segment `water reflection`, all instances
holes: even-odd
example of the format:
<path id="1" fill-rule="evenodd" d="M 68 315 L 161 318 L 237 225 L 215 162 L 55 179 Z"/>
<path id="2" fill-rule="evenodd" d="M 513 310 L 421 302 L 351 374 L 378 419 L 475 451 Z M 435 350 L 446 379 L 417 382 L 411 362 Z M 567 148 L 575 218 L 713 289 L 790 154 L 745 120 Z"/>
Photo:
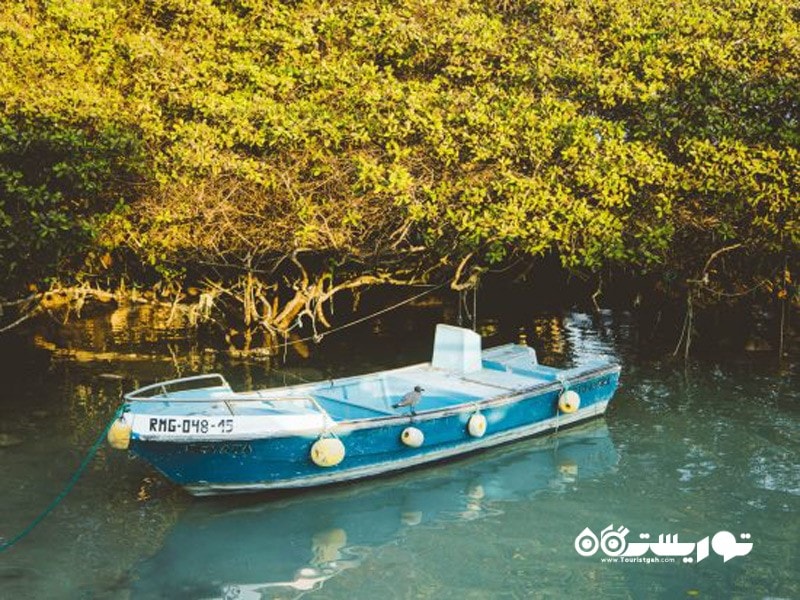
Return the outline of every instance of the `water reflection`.
<path id="1" fill-rule="evenodd" d="M 534 316 L 525 328 L 529 332 L 528 340 L 536 349 L 541 362 L 555 366 L 581 366 L 594 361 L 600 357 L 613 357 L 619 359 L 620 352 L 613 334 L 614 330 L 619 328 L 622 320 L 618 314 L 613 316 L 608 310 L 595 314 L 590 314 L 575 312 L 539 315 Z"/>
<path id="2" fill-rule="evenodd" d="M 234 499 L 197 503 L 186 512 L 168 535 L 160 551 L 135 569 L 133 597 L 206 598 L 242 599 L 299 597 L 340 573 L 357 566 L 376 549 L 402 537 L 409 528 L 476 519 L 503 514 L 509 503 L 521 502 L 542 490 L 566 491 L 579 480 L 590 480 L 615 469 L 619 457 L 605 424 L 601 421 L 540 440 L 533 440 L 434 468 L 348 487 L 269 500 Z"/>

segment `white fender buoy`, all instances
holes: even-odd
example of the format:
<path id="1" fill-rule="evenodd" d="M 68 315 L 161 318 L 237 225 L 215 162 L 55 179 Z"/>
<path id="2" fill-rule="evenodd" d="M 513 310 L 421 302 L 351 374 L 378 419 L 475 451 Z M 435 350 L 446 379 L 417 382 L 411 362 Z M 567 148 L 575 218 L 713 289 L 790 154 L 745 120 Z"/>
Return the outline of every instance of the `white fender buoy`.
<path id="1" fill-rule="evenodd" d="M 112 448 L 119 450 L 127 450 L 129 446 L 131 437 L 132 427 L 125 419 L 124 415 L 116 419 L 109 429 L 107 435 L 107 441 Z"/>
<path id="2" fill-rule="evenodd" d="M 422 511 L 406 511 L 401 514 L 401 520 L 404 525 L 411 526 L 415 526 L 421 523 L 424 515 Z"/>
<path id="3" fill-rule="evenodd" d="M 557 469 L 560 475 L 564 477 L 568 481 L 574 481 L 579 473 L 579 467 L 577 463 L 570 459 L 566 459 L 557 463 Z"/>
<path id="4" fill-rule="evenodd" d="M 480 438 L 485 434 L 487 426 L 486 418 L 481 413 L 475 413 L 469 419 L 467 427 L 468 433 L 473 437 Z"/>
<path id="5" fill-rule="evenodd" d="M 315 564 L 326 563 L 342 558 L 341 551 L 345 546 L 347 542 L 347 536 L 346 531 L 340 528 L 335 528 L 315 534 L 312 538 L 312 552 L 315 560 Z"/>
<path id="6" fill-rule="evenodd" d="M 318 439 L 312 446 L 310 452 L 310 458 L 317 466 L 324 467 L 331 467 L 340 464 L 345 456 L 345 446 L 338 438 L 332 437 Z"/>
<path id="7" fill-rule="evenodd" d="M 413 448 L 419 448 L 424 442 L 424 435 L 422 431 L 415 427 L 406 427 L 401 434 L 401 441 L 406 445 Z"/>
<path id="8" fill-rule="evenodd" d="M 566 390 L 559 396 L 558 403 L 558 407 L 561 412 L 569 414 L 577 411 L 580 406 L 580 397 L 578 393 L 572 390 Z"/>

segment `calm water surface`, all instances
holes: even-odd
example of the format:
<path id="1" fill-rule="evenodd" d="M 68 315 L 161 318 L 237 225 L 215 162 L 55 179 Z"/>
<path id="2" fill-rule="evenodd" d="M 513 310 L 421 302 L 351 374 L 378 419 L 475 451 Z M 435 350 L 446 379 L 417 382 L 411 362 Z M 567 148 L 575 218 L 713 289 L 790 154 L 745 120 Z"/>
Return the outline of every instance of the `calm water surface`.
<path id="1" fill-rule="evenodd" d="M 514 340 L 517 326 L 524 325 L 543 362 L 558 366 L 579 364 L 597 354 L 613 355 L 623 366 L 622 384 L 606 418 L 586 426 L 500 448 L 478 456 L 396 476 L 305 493 L 195 500 L 160 478 L 144 464 L 104 446 L 76 488 L 33 533 L 0 557 L 0 598 L 348 598 L 708 598 L 800 598 L 800 374 L 796 357 L 779 366 L 773 357 L 755 355 L 697 360 L 687 368 L 668 359 L 668 352 L 647 350 L 644 333 L 625 314 L 527 316 L 480 322 L 487 346 Z M 70 330 L 45 333 L 35 349 L 10 338 L 1 339 L 3 387 L 0 403 L 0 537 L 11 538 L 61 491 L 116 407 L 121 391 L 161 378 L 221 369 L 238 389 L 364 372 L 427 359 L 438 309 L 417 308 L 326 339 L 305 358 L 292 351 L 277 366 L 231 363 L 194 347 L 181 331 L 137 326 L 124 315 L 86 321 Z M 627 543 L 667 533 L 692 544 L 721 531 L 750 534 L 751 552 L 725 562 L 714 550 L 701 562 L 604 562 L 605 552 L 580 557 L 573 543 L 587 526 L 596 534 L 611 524 L 628 528 Z M 75 350 L 51 355 L 52 343 Z"/>

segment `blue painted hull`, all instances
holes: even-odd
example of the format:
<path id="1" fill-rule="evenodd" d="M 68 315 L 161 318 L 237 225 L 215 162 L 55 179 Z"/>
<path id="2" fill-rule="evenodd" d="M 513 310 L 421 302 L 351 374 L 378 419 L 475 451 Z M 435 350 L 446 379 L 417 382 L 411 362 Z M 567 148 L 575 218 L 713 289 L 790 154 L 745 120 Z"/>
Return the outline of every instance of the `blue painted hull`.
<path id="1" fill-rule="evenodd" d="M 568 415 L 558 409 L 558 400 L 566 385 L 561 380 L 544 382 L 527 389 L 468 403 L 456 403 L 441 409 L 420 410 L 416 415 L 402 414 L 337 421 L 335 433 L 346 449 L 345 458 L 338 465 L 322 468 L 310 459 L 310 449 L 320 435 L 271 435 L 262 437 L 207 440 L 164 440 L 133 437 L 130 447 L 131 452 L 148 461 L 167 477 L 196 495 L 206 495 L 325 485 L 388 473 L 458 456 L 576 424 L 602 415 L 618 384 L 619 366 L 609 365 L 570 374 L 568 387 L 580 395 L 580 408 Z M 424 433 L 424 443 L 417 449 L 401 442 L 401 432 L 410 425 Z M 486 418 L 486 433 L 481 437 L 472 437 L 467 430 L 468 419 L 478 411 Z"/>

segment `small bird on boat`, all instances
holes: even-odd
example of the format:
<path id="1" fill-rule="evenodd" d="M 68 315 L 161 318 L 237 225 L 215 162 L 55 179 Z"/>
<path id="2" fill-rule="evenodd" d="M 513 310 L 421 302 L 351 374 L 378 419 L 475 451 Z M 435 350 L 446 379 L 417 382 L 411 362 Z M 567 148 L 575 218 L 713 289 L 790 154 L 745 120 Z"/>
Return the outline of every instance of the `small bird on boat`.
<path id="1" fill-rule="evenodd" d="M 414 387 L 413 391 L 406 393 L 400 401 L 392 406 L 394 408 L 406 407 L 406 406 L 410 407 L 411 414 L 414 414 L 414 408 L 419 402 L 421 398 L 421 393 L 425 390 L 418 385 Z"/>

